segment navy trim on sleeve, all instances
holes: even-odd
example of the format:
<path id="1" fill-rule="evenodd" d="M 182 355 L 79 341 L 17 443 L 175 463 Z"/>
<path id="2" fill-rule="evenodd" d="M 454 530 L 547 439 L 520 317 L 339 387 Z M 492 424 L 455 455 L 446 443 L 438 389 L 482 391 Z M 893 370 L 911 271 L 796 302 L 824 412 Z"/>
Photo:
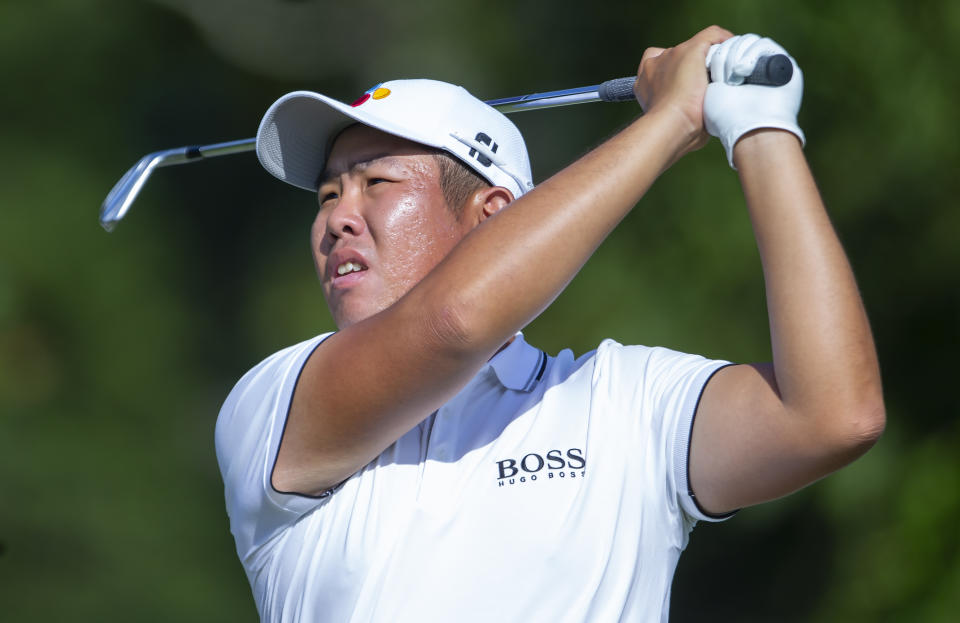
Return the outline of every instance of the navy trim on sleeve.
<path id="1" fill-rule="evenodd" d="M 704 383 L 697 398 L 693 416 L 691 420 L 689 433 L 687 439 L 686 476 L 687 481 L 686 484 L 687 492 L 697 509 L 705 516 L 714 519 L 726 519 L 737 513 L 739 509 L 726 513 L 720 514 L 716 514 L 708 512 L 701 506 L 692 489 L 690 481 L 690 460 L 692 441 L 693 428 L 699 408 L 700 402 L 707 386 L 717 372 L 731 366 L 736 365 L 731 363 L 719 367 L 713 371 Z"/>

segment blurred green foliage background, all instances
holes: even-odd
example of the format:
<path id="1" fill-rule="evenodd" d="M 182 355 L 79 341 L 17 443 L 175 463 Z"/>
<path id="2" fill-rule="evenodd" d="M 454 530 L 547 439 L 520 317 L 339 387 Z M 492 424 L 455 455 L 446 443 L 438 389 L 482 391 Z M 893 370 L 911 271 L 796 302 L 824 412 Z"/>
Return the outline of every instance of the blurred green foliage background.
<path id="1" fill-rule="evenodd" d="M 677 43 L 709 23 L 773 36 L 799 60 L 808 85 L 799 119 L 808 136 L 806 152 L 858 276 L 879 346 L 889 413 L 889 429 L 876 448 L 853 466 L 789 498 L 744 512 L 726 524 L 698 526 L 678 570 L 673 595 L 673 621 L 953 621 L 960 610 L 960 429 L 955 391 L 960 325 L 960 196 L 957 116 L 960 3 L 947 1 L 603 2 L 312 0 L 46 0 L 0 3 L 0 121 L 0 619 L 7 621 L 254 621 L 257 614 L 229 532 L 213 448 L 213 426 L 221 402 L 241 374 L 274 350 L 332 328 L 309 257 L 307 237 L 314 197 L 273 180 L 249 153 L 157 172 L 125 221 L 109 236 L 97 226 L 97 209 L 109 189 L 138 157 L 155 149 L 252 137 L 265 108 L 286 91 L 308 87 L 348 101 L 380 80 L 426 76 L 456 82 L 485 99 L 590 84 L 633 73 L 645 46 Z M 760 266 L 736 178 L 716 141 L 669 170 L 553 306 L 527 330 L 528 339 L 554 353 L 569 346 L 579 355 L 607 337 L 744 361 L 770 358 Z M 527 137 L 538 182 L 637 116 L 638 106 L 587 105 L 513 116 Z"/>

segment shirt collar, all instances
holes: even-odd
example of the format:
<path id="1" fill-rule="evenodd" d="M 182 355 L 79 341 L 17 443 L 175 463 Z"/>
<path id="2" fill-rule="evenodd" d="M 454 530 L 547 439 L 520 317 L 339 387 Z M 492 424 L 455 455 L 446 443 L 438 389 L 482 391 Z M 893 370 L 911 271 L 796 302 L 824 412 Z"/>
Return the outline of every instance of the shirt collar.
<path id="1" fill-rule="evenodd" d="M 547 362 L 547 355 L 542 351 L 528 344 L 524 339 L 522 332 L 518 332 L 513 340 L 509 345 L 494 356 L 489 362 L 501 384 L 510 390 L 530 392 L 542 376 Z"/>

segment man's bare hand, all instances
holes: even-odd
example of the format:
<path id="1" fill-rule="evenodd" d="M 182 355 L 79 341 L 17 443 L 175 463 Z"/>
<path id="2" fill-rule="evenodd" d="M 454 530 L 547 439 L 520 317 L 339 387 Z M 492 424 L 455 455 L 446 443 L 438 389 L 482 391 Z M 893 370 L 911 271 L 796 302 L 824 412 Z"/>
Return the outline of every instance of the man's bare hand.
<path id="1" fill-rule="evenodd" d="M 634 88 L 635 95 L 646 115 L 662 112 L 682 115 L 688 130 L 688 142 L 682 154 L 701 148 L 710 139 L 703 122 L 703 103 L 708 82 L 705 61 L 710 45 L 720 43 L 733 36 L 731 32 L 718 26 L 710 26 L 683 43 L 670 48 L 651 47 L 645 50 L 638 68 L 638 76 Z"/>

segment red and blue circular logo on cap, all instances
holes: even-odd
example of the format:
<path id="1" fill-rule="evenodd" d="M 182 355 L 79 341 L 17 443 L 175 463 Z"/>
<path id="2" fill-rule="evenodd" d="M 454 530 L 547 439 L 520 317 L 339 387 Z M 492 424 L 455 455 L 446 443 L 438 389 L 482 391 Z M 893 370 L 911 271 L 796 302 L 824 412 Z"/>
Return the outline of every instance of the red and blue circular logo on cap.
<path id="1" fill-rule="evenodd" d="M 359 98 L 350 105 L 353 107 L 358 107 L 365 103 L 371 99 L 376 100 L 384 99 L 391 94 L 390 89 L 381 87 L 382 82 L 369 89 Z"/>

